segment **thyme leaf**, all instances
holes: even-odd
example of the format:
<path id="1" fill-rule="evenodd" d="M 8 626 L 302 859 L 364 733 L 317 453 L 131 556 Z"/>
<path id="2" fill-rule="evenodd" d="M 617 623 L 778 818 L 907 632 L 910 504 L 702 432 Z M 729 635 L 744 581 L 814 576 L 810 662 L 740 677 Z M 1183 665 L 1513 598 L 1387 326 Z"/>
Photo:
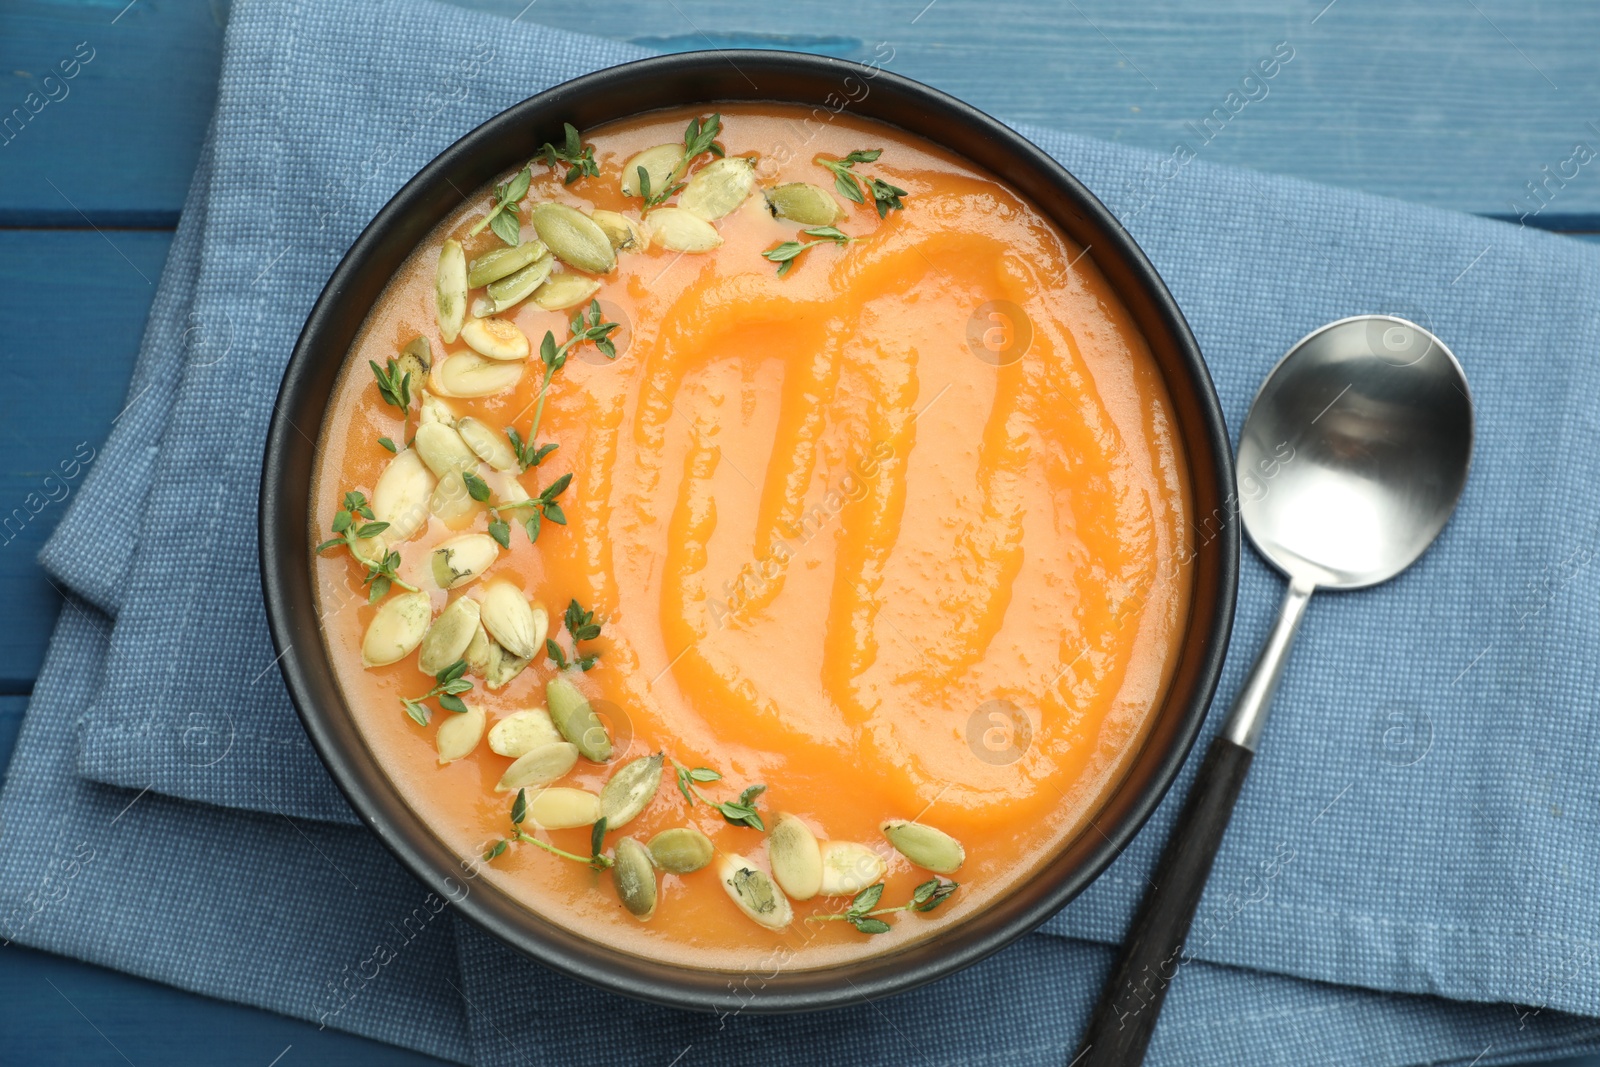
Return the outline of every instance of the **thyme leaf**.
<path id="1" fill-rule="evenodd" d="M 465 659 L 459 659 L 435 674 L 435 685 L 427 692 L 415 698 L 400 698 L 407 715 L 420 725 L 427 726 L 432 715 L 425 701 L 436 698 L 441 709 L 457 713 L 466 713 L 467 707 L 459 696 L 472 690 L 474 684 L 464 676 L 467 668 Z"/>
<path id="2" fill-rule="evenodd" d="M 563 181 L 565 185 L 571 185 L 581 177 L 596 177 L 599 173 L 592 146 L 583 146 L 581 133 L 571 123 L 564 123 L 565 142 L 559 147 L 549 142 L 545 143 L 534 157 L 536 161 L 555 169 L 565 164 L 567 168 Z"/>

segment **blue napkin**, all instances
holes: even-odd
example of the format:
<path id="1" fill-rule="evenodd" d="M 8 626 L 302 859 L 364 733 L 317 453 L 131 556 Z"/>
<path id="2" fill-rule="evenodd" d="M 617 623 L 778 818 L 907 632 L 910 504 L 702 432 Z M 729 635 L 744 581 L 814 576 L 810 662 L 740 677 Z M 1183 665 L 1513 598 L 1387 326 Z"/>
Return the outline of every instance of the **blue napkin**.
<path id="1" fill-rule="evenodd" d="M 1435 328 L 1464 360 L 1480 407 L 1477 465 L 1460 513 L 1421 566 L 1385 588 L 1317 601 L 1205 902 L 1191 964 L 1180 975 L 1154 1051 L 1168 1062 L 1490 1062 L 1595 1043 L 1595 1025 L 1556 1014 L 1600 1015 L 1582 907 L 1600 876 L 1586 772 L 1597 754 L 1581 710 L 1595 662 L 1589 564 L 1595 519 L 1581 484 L 1592 469 L 1596 253 L 1562 238 L 1195 162 L 1168 178 L 1148 153 L 1026 129 L 1123 215 L 1173 289 L 1204 347 L 1235 426 L 1261 376 L 1292 341 L 1324 320 L 1361 311 L 1396 310 Z M 45 557 L 62 581 L 117 617 L 113 632 L 93 605 L 72 602 L 37 694 L 3 802 L 0 915 L 28 914 L 25 927 L 0 934 L 204 990 L 316 1018 L 329 1002 L 239 982 L 237 956 L 192 939 L 185 915 L 217 906 L 189 867 L 79 863 L 62 899 L 37 909 L 41 883 L 61 885 L 62 841 L 86 836 L 132 796 L 94 783 L 151 791 L 115 824 L 144 831 L 147 810 L 180 811 L 151 835 L 238 840 L 235 826 L 277 821 L 287 850 L 306 849 L 313 829 L 376 850 L 366 834 L 302 820 L 355 821 L 306 746 L 274 670 L 254 577 L 253 494 L 267 412 L 300 320 L 347 243 L 406 176 L 471 125 L 543 86 L 637 53 L 619 46 L 415 2 L 365 7 L 240 3 L 230 25 L 215 132 L 171 257 L 124 421 Z M 1035 936 L 969 975 L 815 1026 L 745 1018 L 733 1023 L 781 1062 L 815 1047 L 907 1058 L 908 1049 L 851 1044 L 889 1018 L 940 1058 L 1055 1061 L 1077 1032 L 1107 951 L 1075 940 Z M 700 1022 L 627 1004 L 545 975 L 463 924 L 456 935 L 470 1044 L 441 1054 L 490 1063 L 584 1039 L 579 1025 L 599 1009 L 646 1021 L 658 1035 L 698 1035 Z M 1046 928 L 1073 939 L 1117 939 L 1171 817 L 1172 801 L 1101 881 Z M 267 847 L 231 848 L 208 861 L 241 869 L 257 903 L 294 902 L 362 930 L 373 920 L 359 894 L 280 878 L 293 864 Z M 273 965 L 332 978 L 364 961 L 325 951 L 320 931 L 291 908 L 272 915 Z M 1230 694 L 1277 600 L 1277 582 L 1247 553 L 1237 636 L 1223 692 Z M 415 1046 L 410 1007 L 364 1017 L 348 1007 L 327 1021 Z M 91 527 L 116 500 L 140 536 L 125 569 Z M 245 511 L 194 516 L 194 494 L 213 485 L 236 486 Z M 152 892 L 182 905 L 168 915 L 134 905 Z M 383 967 L 372 982 L 399 987 L 403 971 Z M 1364 990 L 1445 995 L 1476 1006 Z M 712 1058 L 741 1059 L 734 1040 Z"/>

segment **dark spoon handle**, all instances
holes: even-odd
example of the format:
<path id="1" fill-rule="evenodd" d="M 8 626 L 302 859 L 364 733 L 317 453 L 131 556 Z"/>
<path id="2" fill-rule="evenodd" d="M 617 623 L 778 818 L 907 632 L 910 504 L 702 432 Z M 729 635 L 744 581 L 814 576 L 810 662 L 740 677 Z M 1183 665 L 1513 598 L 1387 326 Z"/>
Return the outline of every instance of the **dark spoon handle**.
<path id="1" fill-rule="evenodd" d="M 1181 966 L 1183 945 L 1254 754 L 1251 750 L 1220 736 L 1210 746 L 1153 876 L 1161 880 L 1146 892 L 1071 1067 L 1135 1067 L 1142 1062 L 1168 988 Z"/>

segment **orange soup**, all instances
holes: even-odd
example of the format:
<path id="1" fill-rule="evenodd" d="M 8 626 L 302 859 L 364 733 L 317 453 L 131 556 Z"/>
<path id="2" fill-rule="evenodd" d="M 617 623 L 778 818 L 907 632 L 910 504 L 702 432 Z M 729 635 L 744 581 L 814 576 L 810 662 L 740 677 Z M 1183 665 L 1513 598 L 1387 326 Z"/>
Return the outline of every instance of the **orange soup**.
<path id="1" fill-rule="evenodd" d="M 1168 394 L 1143 340 L 1092 259 L 994 175 L 902 131 L 842 114 L 823 125 L 784 105 L 734 105 L 717 114 L 661 111 L 579 133 L 463 201 L 395 276 L 352 349 L 323 428 L 313 510 L 324 632 L 347 703 L 377 759 L 431 831 L 535 913 L 612 947 L 689 966 L 823 965 L 902 946 L 984 908 L 1090 823 L 1163 697 L 1188 615 L 1190 494 Z"/>

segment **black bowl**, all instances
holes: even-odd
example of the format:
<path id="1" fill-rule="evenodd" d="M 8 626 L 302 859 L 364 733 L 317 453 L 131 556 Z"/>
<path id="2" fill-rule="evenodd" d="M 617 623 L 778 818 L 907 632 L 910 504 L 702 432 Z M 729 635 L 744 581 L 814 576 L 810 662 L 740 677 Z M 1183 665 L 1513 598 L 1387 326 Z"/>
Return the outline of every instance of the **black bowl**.
<path id="1" fill-rule="evenodd" d="M 1121 225 L 1087 189 L 1042 150 L 983 113 L 938 91 L 891 73 L 827 57 L 768 51 L 724 51 L 670 55 L 613 67 L 564 83 L 510 108 L 458 140 L 405 185 L 366 228 L 336 269 L 307 320 L 285 372 L 267 444 L 260 501 L 260 542 L 264 595 L 283 676 L 311 741 L 353 807 L 410 870 L 483 928 L 555 970 L 619 993 L 686 1009 L 775 1012 L 823 1009 L 907 990 L 971 965 L 1034 929 L 1085 888 L 1125 846 L 1161 800 L 1196 736 L 1215 688 L 1231 628 L 1239 561 L 1232 458 L 1220 407 L 1197 344 L 1159 275 Z M 528 158 L 547 140 L 559 141 L 564 120 L 584 129 L 660 107 L 751 100 L 812 105 L 820 120 L 847 104 L 851 113 L 892 124 L 976 161 L 1020 192 L 1089 253 L 1125 303 L 1166 379 L 1189 466 L 1195 509 L 1192 609 L 1174 676 L 1142 746 L 1093 822 L 1099 831 L 1083 833 L 1018 888 L 985 911 L 901 950 L 831 968 L 752 974 L 693 969 L 628 955 L 547 921 L 472 874 L 476 868 L 438 840 L 392 786 L 346 709 L 318 629 L 311 566 L 310 502 L 314 449 L 305 431 L 322 425 L 335 380 L 364 318 L 393 274 L 431 228 L 460 205 L 462 195 Z"/>

